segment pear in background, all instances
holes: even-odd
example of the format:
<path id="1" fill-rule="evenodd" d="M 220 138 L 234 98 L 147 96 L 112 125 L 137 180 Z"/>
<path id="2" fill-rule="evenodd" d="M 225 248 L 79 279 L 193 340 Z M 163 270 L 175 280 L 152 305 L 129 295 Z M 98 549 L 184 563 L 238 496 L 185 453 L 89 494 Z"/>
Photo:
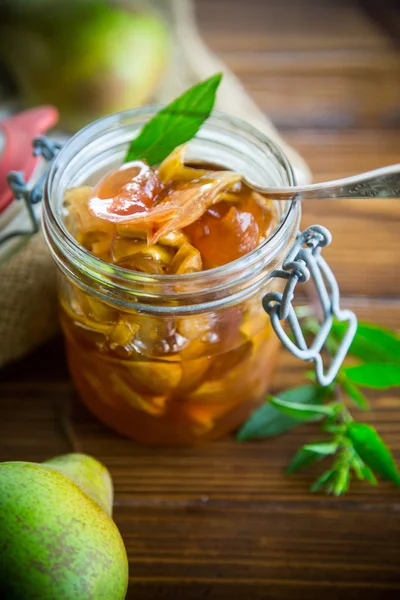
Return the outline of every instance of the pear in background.
<path id="1" fill-rule="evenodd" d="M 26 102 L 31 105 L 47 103 L 55 105 L 60 111 L 61 125 L 71 130 L 76 130 L 95 119 L 107 114 L 130 108 L 150 101 L 162 78 L 169 58 L 169 34 L 163 20 L 141 1 L 136 10 L 134 1 L 131 12 L 114 6 L 103 0 L 42 0 L 38 2 L 29 2 L 18 0 L 5 15 L 0 26 L 0 49 L 3 60 L 17 84 Z"/>
<path id="2" fill-rule="evenodd" d="M 112 484 L 110 476 L 105 467 L 91 457 L 80 454 L 68 454 L 43 463 L 15 462 L 0 463 L 0 599 L 12 600 L 123 600 L 126 595 L 128 576 L 128 566 L 124 544 L 116 526 L 111 518 L 112 502 Z"/>

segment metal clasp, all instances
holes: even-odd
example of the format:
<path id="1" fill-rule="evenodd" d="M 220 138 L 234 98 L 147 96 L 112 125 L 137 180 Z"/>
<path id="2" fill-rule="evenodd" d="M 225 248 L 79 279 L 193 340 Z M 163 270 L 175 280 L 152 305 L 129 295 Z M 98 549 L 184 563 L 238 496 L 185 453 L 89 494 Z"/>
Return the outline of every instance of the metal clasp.
<path id="1" fill-rule="evenodd" d="M 10 171 L 7 176 L 7 182 L 12 191 L 15 199 L 24 201 L 30 221 L 30 229 L 16 230 L 9 233 L 0 238 L 0 245 L 8 241 L 13 238 L 21 236 L 29 236 L 39 231 L 39 223 L 34 210 L 34 205 L 39 203 L 43 197 L 44 185 L 49 166 L 63 145 L 51 141 L 43 136 L 35 138 L 32 143 L 34 156 L 42 156 L 49 163 L 47 167 L 30 189 L 24 178 L 24 173 L 16 171 Z"/>
<path id="2" fill-rule="evenodd" d="M 344 360 L 356 332 L 357 326 L 357 317 L 351 310 L 341 310 L 339 304 L 340 294 L 338 284 L 330 268 L 321 255 L 321 249 L 330 244 L 332 237 L 327 229 L 318 225 L 313 225 L 300 234 L 283 263 L 282 270 L 275 270 L 271 276 L 287 280 L 283 294 L 276 292 L 268 293 L 263 299 L 263 307 L 269 315 L 275 332 L 282 343 L 294 356 L 306 361 L 313 361 L 315 365 L 316 381 L 323 386 L 327 386 L 334 380 Z M 321 327 L 310 347 L 308 347 L 297 316 L 292 303 L 297 284 L 308 281 L 311 277 L 314 282 L 321 305 L 323 316 Z M 334 317 L 339 321 L 348 323 L 348 329 L 326 373 L 325 373 L 321 353 L 331 329 Z M 285 332 L 280 322 L 287 319 L 295 341 L 295 344 Z"/>

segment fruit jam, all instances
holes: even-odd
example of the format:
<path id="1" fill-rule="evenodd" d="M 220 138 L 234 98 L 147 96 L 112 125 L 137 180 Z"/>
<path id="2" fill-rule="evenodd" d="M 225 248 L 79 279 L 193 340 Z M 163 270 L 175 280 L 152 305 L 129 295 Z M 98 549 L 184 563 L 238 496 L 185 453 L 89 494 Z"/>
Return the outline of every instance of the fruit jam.
<path id="1" fill-rule="evenodd" d="M 261 304 L 262 294 L 257 293 L 238 303 L 229 304 L 209 312 L 168 317 L 116 307 L 68 281 L 61 291 L 62 323 L 66 338 L 69 365 L 75 383 L 85 403 L 98 417 L 121 433 L 145 443 L 172 444 L 190 444 L 223 436 L 243 422 L 265 393 L 275 366 L 279 344 Z M 82 186 L 67 190 L 64 203 L 66 226 L 78 242 L 89 252 L 110 264 L 133 272 L 155 275 L 183 275 L 221 267 L 254 250 L 268 237 L 277 224 L 274 204 L 249 188 L 239 174 L 204 164 L 186 165 L 184 161 L 185 147 L 179 147 L 156 170 L 139 161 L 124 164 L 101 179 L 94 187 Z"/>

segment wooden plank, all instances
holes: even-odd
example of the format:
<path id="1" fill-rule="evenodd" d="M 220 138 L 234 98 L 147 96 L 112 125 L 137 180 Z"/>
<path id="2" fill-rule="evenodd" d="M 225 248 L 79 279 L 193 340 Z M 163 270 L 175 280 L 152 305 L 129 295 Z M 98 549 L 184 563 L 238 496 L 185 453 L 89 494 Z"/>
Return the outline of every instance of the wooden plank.
<path id="1" fill-rule="evenodd" d="M 66 369 L 61 338 L 57 338 L 24 360 L 0 372 L 0 460 L 40 460 L 75 449 L 94 454 L 110 468 L 116 488 L 115 517 L 127 547 L 131 569 L 128 599 L 245 600 L 261 598 L 318 600 L 391 599 L 400 596 L 400 518 L 398 489 L 385 482 L 376 489 L 356 481 L 347 497 L 335 498 L 309 494 L 308 487 L 320 469 L 319 465 L 289 478 L 282 473 L 298 447 L 318 436 L 315 426 L 302 426 L 283 436 L 258 443 L 237 444 L 233 437 L 197 448 L 150 448 L 134 444 L 101 425 L 79 402 Z M 392 43 L 383 30 L 351 2 L 266 2 L 262 0 L 199 0 L 198 5 L 203 34 L 236 71 L 266 111 L 287 128 L 286 137 L 307 159 L 317 180 L 334 178 L 400 161 L 399 133 L 387 126 L 398 122 L 391 114 L 397 61 Z M 400 329 L 400 282 L 397 261 L 400 217 L 398 201 L 305 203 L 303 225 L 319 222 L 331 228 L 335 241 L 326 253 L 344 292 L 343 305 L 355 310 L 360 318 Z M 368 393 L 373 409 L 359 417 L 377 426 L 400 461 L 400 396 L 395 390 Z M 272 392 L 303 383 L 306 366 L 283 350 Z"/>
<path id="2" fill-rule="evenodd" d="M 334 2 L 311 0 L 287 0 L 283 2 L 266 2 L 262 0 L 248 0 L 245 4 L 240 0 L 199 0 L 196 5 L 203 35 L 207 42 L 220 53 L 234 50 L 238 52 L 281 50 L 289 52 L 307 51 L 312 52 L 320 52 L 326 50 L 341 50 L 361 49 L 365 51 L 387 49 L 392 47 L 392 43 L 376 24 L 351 0 L 339 0 Z"/>
<path id="3" fill-rule="evenodd" d="M 354 175 L 359 173 L 399 162 L 400 158 L 400 141 L 397 129 L 348 129 L 341 131 L 320 129 L 314 130 L 310 129 L 305 131 L 301 130 L 284 132 L 284 137 L 297 149 L 302 153 L 310 165 L 315 181 L 321 181 Z"/>
<path id="4" fill-rule="evenodd" d="M 204 22 L 202 33 L 209 45 L 220 54 L 227 64 L 241 79 L 261 107 L 278 127 L 291 128 L 318 127 L 382 127 L 398 126 L 400 122 L 398 99 L 400 95 L 399 55 L 393 42 L 384 35 L 381 28 L 351 2 L 286 2 L 281 5 L 252 0 L 247 6 L 248 10 L 244 12 L 239 2 L 221 2 L 212 5 L 209 1 L 199 3 L 199 13 Z M 220 24 L 223 18 L 222 36 Z"/>
<path id="5" fill-rule="evenodd" d="M 310 127 L 332 128 L 341 129 L 357 127 L 394 127 L 400 125 L 400 112 L 398 99 L 400 95 L 400 80 L 398 76 L 400 64 L 392 69 L 366 67 L 357 71 L 346 69 L 346 63 L 343 59 L 341 69 L 328 72 L 323 75 L 317 70 L 292 66 L 278 73 L 268 69 L 263 73 L 253 75 L 243 74 L 242 80 L 253 92 L 253 98 L 279 128 L 291 128 L 300 129 Z M 290 98 L 290 104 L 281 100 L 286 96 Z"/>

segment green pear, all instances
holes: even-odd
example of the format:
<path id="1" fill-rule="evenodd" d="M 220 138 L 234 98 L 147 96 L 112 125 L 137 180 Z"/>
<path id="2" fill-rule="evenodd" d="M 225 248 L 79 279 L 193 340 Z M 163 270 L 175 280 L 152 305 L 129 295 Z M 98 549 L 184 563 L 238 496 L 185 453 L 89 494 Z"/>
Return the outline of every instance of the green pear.
<path id="1" fill-rule="evenodd" d="M 4 60 L 28 104 L 54 104 L 60 111 L 61 124 L 72 131 L 100 117 L 149 102 L 162 77 L 169 58 L 170 37 L 165 24 L 157 13 L 143 10 L 131 11 L 121 9 L 99 0 L 43 0 L 39 2 L 21 3 L 7 15 L 0 24 L 0 49 Z"/>
<path id="2" fill-rule="evenodd" d="M 43 463 L 17 462 L 0 463 L 0 598 L 7 600 L 123 600 L 126 595 L 128 576 L 128 566 L 125 548 L 118 530 L 111 517 L 112 485 L 110 476 L 104 466 L 88 456 L 80 454 L 68 454 Z"/>
<path id="3" fill-rule="evenodd" d="M 112 515 L 113 493 L 113 487 L 111 477 L 105 466 L 91 456 L 78 453 L 72 453 L 55 457 L 42 463 L 43 464 L 54 469 L 70 478 L 90 497 L 97 502 L 102 509 L 111 517 Z"/>

